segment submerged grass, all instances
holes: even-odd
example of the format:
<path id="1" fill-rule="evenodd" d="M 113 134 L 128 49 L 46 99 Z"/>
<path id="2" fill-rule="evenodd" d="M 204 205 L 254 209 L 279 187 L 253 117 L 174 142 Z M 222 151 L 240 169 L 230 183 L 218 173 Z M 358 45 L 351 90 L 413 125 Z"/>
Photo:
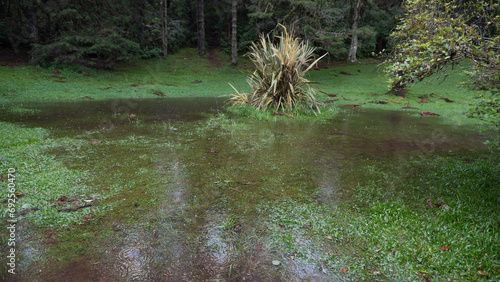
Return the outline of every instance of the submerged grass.
<path id="1" fill-rule="evenodd" d="M 70 148 L 82 145 L 78 141 L 66 138 L 60 139 L 51 139 L 49 131 L 41 128 L 28 128 L 18 124 L 0 122 L 0 132 L 3 137 L 0 143 L 0 170 L 4 176 L 10 168 L 15 170 L 15 181 L 18 199 L 15 209 L 19 219 L 23 218 L 38 226 L 47 227 L 65 227 L 77 222 L 82 223 L 87 215 L 92 214 L 96 215 L 100 214 L 105 210 L 105 206 L 86 208 L 76 212 L 58 212 L 58 209 L 71 208 L 71 202 L 64 205 L 56 205 L 57 199 L 63 196 L 82 203 L 84 200 L 99 201 L 104 198 L 91 187 L 85 185 L 84 179 L 90 177 L 85 170 L 72 170 L 67 168 L 62 161 L 46 152 L 61 147 Z M 4 188 L 0 193 L 2 199 L 8 199 L 8 191 Z M 8 212 L 6 208 L 2 211 L 2 216 L 6 217 Z M 5 200 L 1 205 L 7 207 Z"/>
<path id="2" fill-rule="evenodd" d="M 356 191 L 355 200 L 330 209 L 313 203 L 289 201 L 265 205 L 264 214 L 269 214 L 268 228 L 273 239 L 271 247 L 283 251 L 287 257 L 291 254 L 305 256 L 326 268 L 332 273 L 353 279 L 417 280 L 427 277 L 432 281 L 467 280 L 497 280 L 500 276 L 499 262 L 500 258 L 500 219 L 499 214 L 500 190 L 500 168 L 498 156 L 480 158 L 476 160 L 440 158 L 436 160 L 426 157 L 407 164 L 402 169 L 409 171 L 409 176 L 402 179 L 397 175 L 391 175 L 390 170 L 376 176 L 377 181 L 368 183 Z M 309 255 L 298 243 L 305 233 L 315 242 L 317 255 Z M 400 192 L 388 196 L 384 185 L 389 181 L 398 186 Z M 449 208 L 430 208 L 426 203 L 426 199 L 444 202 Z M 338 246 L 355 246 L 350 253 L 339 252 Z"/>
<path id="3" fill-rule="evenodd" d="M 22 217 L 36 226 L 61 228 L 61 242 L 54 247 L 55 257 L 76 259 L 83 254 L 91 256 L 96 252 L 91 248 L 96 235 L 103 243 L 116 226 L 77 225 L 71 228 L 72 223 L 82 223 L 107 213 L 111 222 L 137 222 L 157 204 L 159 198 L 176 198 L 165 192 L 172 187 L 196 190 L 199 197 L 190 202 L 201 210 L 213 208 L 213 202 L 220 202 L 217 207 L 227 213 L 218 229 L 236 234 L 234 227 L 259 203 L 259 216 L 264 222 L 264 239 L 274 255 L 284 263 L 297 258 L 310 261 L 322 271 L 344 279 L 361 280 L 418 280 L 425 276 L 433 281 L 499 279 L 500 173 L 498 155 L 445 158 L 427 156 L 409 161 L 400 167 L 376 164 L 347 174 L 369 175 L 356 188 L 349 201 L 335 206 L 326 203 L 319 205 L 314 197 L 313 168 L 302 161 L 312 152 L 296 150 L 290 144 L 307 149 L 309 128 L 299 128 L 300 136 L 276 130 L 298 120 L 318 120 L 329 122 L 334 115 L 346 115 L 365 109 L 382 109 L 408 111 L 417 116 L 422 110 L 438 113 L 439 117 L 420 117 L 438 119 L 443 123 L 481 127 L 481 121 L 466 118 L 464 114 L 474 93 L 454 87 L 462 78 L 454 75 L 442 84 L 421 84 L 411 89 L 407 98 L 386 96 L 385 79 L 375 64 L 342 66 L 310 72 L 310 79 L 320 82 L 319 87 L 332 96 L 319 97 L 321 114 L 315 117 L 308 109 L 299 108 L 282 113 L 271 111 L 256 111 L 248 107 L 230 109 L 230 114 L 219 113 L 184 133 L 179 123 L 167 121 L 153 125 L 158 137 L 152 138 L 141 134 L 142 126 L 149 127 L 148 122 L 132 124 L 130 133 L 113 140 L 92 144 L 94 140 L 103 141 L 107 133 L 56 139 L 48 129 L 26 127 L 19 123 L 0 122 L 0 168 L 2 175 L 11 167 L 15 168 L 19 190 L 24 197 L 20 198 L 18 209 L 29 211 Z M 108 72 L 74 68 L 42 69 L 35 67 L 0 67 L 0 79 L 5 85 L 0 91 L 0 107 L 16 116 L 36 116 L 42 110 L 28 106 L 28 102 L 98 100 L 114 98 L 139 98 L 227 96 L 233 91 L 228 82 L 240 90 L 248 86 L 241 71 L 224 65 L 215 67 L 207 60 L 194 55 L 196 50 L 189 49 L 168 58 L 136 63 Z M 54 202 L 61 196 L 93 201 L 100 205 L 69 213 L 57 212 Z M 195 183 L 204 183 L 206 176 L 202 174 L 205 163 L 210 163 L 210 182 L 202 190 L 174 177 L 183 169 L 194 173 L 189 178 Z M 253 131 L 248 119 L 276 121 L 265 124 L 267 130 Z M 429 209 L 425 203 L 427 199 L 444 202 L 450 209 Z M 197 146 L 204 153 L 191 155 L 186 153 L 200 136 L 204 138 Z M 196 220 L 180 212 L 175 219 L 196 226 Z M 296 197 L 283 200 L 283 182 L 291 182 L 288 192 Z M 237 152 L 227 168 L 227 159 L 216 160 L 215 155 L 228 157 L 230 149 Z M 245 197 L 237 206 L 229 201 L 244 192 Z M 236 157 L 244 155 L 255 163 L 239 163 Z M 222 137 L 231 140 L 223 146 L 213 140 Z M 257 156 L 263 149 L 269 153 L 262 160 Z M 254 174 L 252 164 L 262 171 L 261 175 Z M 185 143 L 179 144 L 175 138 L 178 134 Z M 408 105 L 419 109 L 401 109 Z M 443 98 L 454 100 L 449 104 Z M 7 198 L 3 189 L 1 198 Z M 203 197 L 214 201 L 202 201 Z"/>

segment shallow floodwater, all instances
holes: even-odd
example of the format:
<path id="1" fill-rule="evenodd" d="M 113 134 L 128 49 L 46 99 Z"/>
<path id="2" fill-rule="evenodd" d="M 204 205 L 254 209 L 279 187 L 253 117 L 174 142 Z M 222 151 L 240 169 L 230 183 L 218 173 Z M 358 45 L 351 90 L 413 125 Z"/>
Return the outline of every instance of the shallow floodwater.
<path id="1" fill-rule="evenodd" d="M 439 117 L 415 118 L 404 112 L 353 110 L 326 122 L 278 120 L 274 121 L 258 121 L 235 119 L 222 112 L 224 101 L 219 99 L 166 99 L 91 101 L 76 103 L 45 103 L 18 105 L 28 111 L 4 111 L 0 120 L 51 129 L 52 138 L 68 137 L 83 141 L 81 147 L 46 152 L 63 160 L 68 169 L 88 170 L 92 176 L 85 181 L 101 193 L 116 189 L 116 194 L 101 204 L 114 203 L 113 209 L 104 216 L 90 221 L 86 224 L 62 230 L 60 238 L 54 230 L 31 230 L 25 226 L 18 244 L 21 255 L 19 272 L 15 278 L 20 281 L 319 281 L 343 280 L 305 259 L 290 259 L 289 255 L 277 252 L 267 237 L 265 205 L 272 206 L 281 201 L 311 199 L 321 205 L 332 206 L 349 199 L 358 182 L 367 176 L 358 168 L 372 165 L 405 162 L 422 154 L 456 154 L 481 147 L 484 137 L 464 128 L 439 124 Z M 299 245 L 307 246 L 312 243 L 304 237 Z M 316 256 L 312 246 L 310 256 Z"/>

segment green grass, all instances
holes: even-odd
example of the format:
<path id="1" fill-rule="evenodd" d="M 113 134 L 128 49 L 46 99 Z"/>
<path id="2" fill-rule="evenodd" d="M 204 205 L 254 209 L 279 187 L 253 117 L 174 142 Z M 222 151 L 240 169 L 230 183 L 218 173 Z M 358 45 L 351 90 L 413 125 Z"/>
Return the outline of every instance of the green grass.
<path id="1" fill-rule="evenodd" d="M 0 103 L 5 106 L 13 104 L 20 109 L 20 102 L 97 100 L 121 98 L 199 97 L 230 97 L 234 92 L 229 83 L 241 92 L 249 92 L 250 88 L 246 81 L 246 70 L 254 69 L 247 58 L 240 58 L 240 68 L 229 67 L 229 55 L 216 51 L 217 65 L 207 58 L 197 57 L 195 49 L 185 49 L 180 52 L 165 58 L 134 62 L 117 67 L 115 71 L 104 71 L 73 67 L 54 67 L 47 69 L 30 66 L 12 67 L 0 66 L 0 78 L 4 85 L 0 91 Z M 467 118 L 464 114 L 477 93 L 456 86 L 465 79 L 460 73 L 449 77 L 442 83 L 434 82 L 422 82 L 411 88 L 406 99 L 385 94 L 388 88 L 382 68 L 376 60 L 368 60 L 363 64 L 349 64 L 341 63 L 333 64 L 327 69 L 313 70 L 309 72 L 308 79 L 317 82 L 317 86 L 328 94 L 336 94 L 335 99 L 321 93 L 317 94 L 317 101 L 338 100 L 321 106 L 320 120 L 342 112 L 338 109 L 354 110 L 365 109 L 378 109 L 406 111 L 418 117 L 421 111 L 429 111 L 442 115 L 438 117 L 422 117 L 438 119 L 447 123 L 459 125 L 482 125 L 482 121 Z M 274 110 L 270 110 L 265 114 L 249 109 L 231 110 L 257 119 L 271 119 Z M 277 118 L 286 119 L 289 114 L 296 118 L 317 118 L 308 108 L 290 111 L 286 111 L 286 115 Z M 419 97 L 429 97 L 429 102 L 421 105 Z M 455 103 L 447 103 L 438 97 L 446 97 Z M 401 109 L 405 106 L 411 106 L 419 109 Z M 374 104 L 379 101 L 388 102 L 388 104 Z M 348 104 L 361 105 L 354 109 Z M 60 70 L 61 73 L 53 74 L 54 70 Z M 83 72 L 92 75 L 86 77 Z"/>
<path id="2" fill-rule="evenodd" d="M 386 94 L 388 90 L 386 80 L 383 71 L 383 65 L 373 63 L 361 65 L 346 65 L 313 72 L 310 76 L 311 80 L 319 82 L 319 87 L 328 94 L 337 94 L 335 98 L 324 96 L 323 100 L 339 99 L 332 103 L 341 108 L 351 108 L 349 104 L 361 105 L 357 109 L 376 109 L 405 111 L 414 116 L 420 116 L 420 112 L 427 111 L 439 114 L 441 116 L 425 117 L 421 118 L 434 118 L 450 124 L 460 125 L 483 124 L 479 120 L 470 119 L 465 116 L 469 106 L 478 93 L 458 86 L 466 77 L 460 74 L 455 74 L 440 82 L 434 78 L 417 84 L 410 88 L 406 98 L 397 97 Z M 419 103 L 420 97 L 429 98 L 428 103 Z M 440 97 L 447 98 L 454 102 L 448 103 Z M 418 109 L 401 109 L 407 106 L 413 107 Z M 381 101 L 388 104 L 373 103 Z M 350 74 L 351 75 L 342 74 L 341 72 Z"/>
<path id="3" fill-rule="evenodd" d="M 321 121 L 326 120 L 336 115 L 344 115 L 349 112 L 353 112 L 373 109 L 403 111 L 410 115 L 424 119 L 434 119 L 444 123 L 460 126 L 476 126 L 479 130 L 485 130 L 493 135 L 497 134 L 494 127 L 477 119 L 471 119 L 466 116 L 470 104 L 479 93 L 458 86 L 467 78 L 460 74 L 455 74 L 448 77 L 443 81 L 439 81 L 434 78 L 414 85 L 409 91 L 406 98 L 398 97 L 386 94 L 388 90 L 383 68 L 379 61 L 372 61 L 361 64 L 334 64 L 327 69 L 322 69 L 309 72 L 308 79 L 317 83 L 317 87 L 326 93 L 317 93 L 317 100 L 324 103 L 319 106 L 321 113 L 315 114 L 309 109 L 301 108 L 283 111 L 285 115 L 277 116 L 273 114 L 276 110 L 256 111 L 249 106 L 228 108 L 229 110 L 239 116 L 246 116 L 258 120 L 288 120 L 290 115 L 295 119 L 312 119 Z M 422 116 L 420 112 L 431 112 L 440 116 Z M 423 98 L 428 98 L 427 103 L 419 103 Z M 330 97 L 325 94 L 338 95 L 335 97 Z M 454 102 L 445 102 L 445 98 Z M 416 109 L 402 108 L 411 107 Z"/>
<path id="4" fill-rule="evenodd" d="M 240 66 L 236 68 L 229 66 L 229 55 L 218 51 L 214 53 L 215 60 L 198 57 L 195 49 L 185 49 L 176 54 L 163 58 L 124 64 L 111 71 L 93 70 L 80 67 L 54 67 L 46 69 L 32 66 L 24 66 L 16 67 L 0 66 L 0 79 L 4 85 L 0 90 L 0 104 L 18 113 L 34 110 L 22 106 L 23 102 L 96 100 L 124 98 L 159 99 L 163 97 L 225 97 L 229 99 L 234 92 L 229 83 L 241 92 L 249 92 L 250 88 L 246 81 L 246 71 L 254 69 L 248 58 L 240 58 Z M 317 93 L 317 101 L 337 100 L 319 106 L 321 113 L 317 114 L 309 109 L 300 108 L 284 111 L 285 115 L 276 116 L 273 109 L 266 111 L 257 111 L 248 106 L 242 108 L 232 107 L 228 109 L 239 116 L 244 116 L 258 120 L 272 120 L 301 119 L 327 120 L 333 116 L 366 109 L 376 109 L 405 111 L 414 116 L 435 119 L 447 124 L 477 126 L 478 130 L 494 130 L 493 126 L 479 120 L 466 117 L 467 110 L 477 93 L 457 86 L 466 78 L 459 74 L 452 75 L 441 83 L 434 81 L 418 83 L 410 89 L 407 98 L 395 97 L 387 94 L 387 84 L 380 61 L 368 60 L 361 64 L 333 63 L 327 68 L 310 71 L 307 77 L 310 81 L 318 82 L 317 86 L 327 94 L 334 94 L 338 96 L 333 98 L 321 93 Z M 422 111 L 437 113 L 441 116 L 419 116 Z M 428 103 L 419 103 L 420 97 L 429 98 Z M 455 102 L 449 104 L 439 97 L 447 98 Z M 418 109 L 401 109 L 407 105 Z M 388 102 L 381 105 L 377 102 Z M 61 73 L 53 73 L 59 69 Z M 83 75 L 84 72 L 92 76 Z M 355 107 L 349 105 L 360 105 Z"/>
<path id="5" fill-rule="evenodd" d="M 72 101 L 129 98 L 162 99 L 157 94 L 161 92 L 164 97 L 230 97 L 234 90 L 227 84 L 230 83 L 242 92 L 249 91 L 244 71 L 253 67 L 247 58 L 241 58 L 239 68 L 229 67 L 229 55 L 219 52 L 215 52 L 216 64 L 211 59 L 197 57 L 195 49 L 186 49 L 165 58 L 123 64 L 112 71 L 93 70 L 81 67 L 54 67 L 46 69 L 33 66 L 22 66 L 16 67 L 0 66 L 0 78 L 5 86 L 0 89 L 0 105 L 13 115 L 19 116 L 36 114 L 41 110 L 28 106 L 36 102 L 55 101 Z M 334 64 L 327 69 L 310 71 L 309 79 L 318 82 L 319 88 L 329 94 L 337 94 L 335 99 L 319 93 L 318 101 L 337 99 L 334 103 L 320 105 L 321 113 L 317 114 L 309 109 L 301 108 L 285 111 L 282 116 L 272 111 L 257 111 L 249 107 L 233 107 L 229 108 L 232 115 L 258 120 L 295 122 L 297 120 L 309 120 L 328 121 L 330 117 L 337 115 L 347 115 L 351 112 L 361 109 L 378 109 L 407 111 L 417 116 L 420 111 L 428 111 L 439 113 L 440 117 L 425 117 L 456 125 L 474 125 L 480 130 L 488 127 L 476 119 L 468 119 L 464 114 L 475 93 L 455 87 L 464 78 L 459 75 L 450 76 L 443 84 L 429 83 L 418 84 L 410 90 L 407 98 L 394 97 L 385 94 L 387 89 L 383 72 L 375 59 L 361 64 Z M 52 146 L 79 146 L 79 140 L 66 140 L 60 145 L 56 145 L 59 141 L 48 138 L 48 132 L 39 128 L 28 129 L 16 124 L 2 123 L 3 137 L 0 144 L 7 152 L 4 156 L 4 160 L 18 160 L 25 157 L 34 162 L 38 154 L 48 160 L 42 165 L 64 170 L 61 164 L 49 158 L 43 151 Z M 71 172 L 65 171 L 51 175 L 47 174 L 36 179 L 48 187 L 52 183 L 65 180 L 54 187 L 60 187 L 71 184 L 78 176 L 67 176 Z M 420 97 L 429 97 L 429 103 L 419 104 Z M 448 103 L 436 97 L 443 96 L 456 102 Z M 418 107 L 418 110 L 402 110 L 403 106 Z M 361 104 L 359 108 L 350 108 L 348 104 Z M 374 104 L 373 101 L 385 101 L 389 104 Z M 61 190 L 50 197 L 57 198 L 55 194 L 65 194 Z M 437 96 L 431 97 L 432 92 Z"/>
<path id="6" fill-rule="evenodd" d="M 0 133 L 3 137 L 0 143 L 0 170 L 6 179 L 9 168 L 15 169 L 15 184 L 19 199 L 15 208 L 19 211 L 31 211 L 19 217 L 19 219 L 24 218 L 38 226 L 64 227 L 76 222 L 81 223 L 88 214 L 99 215 L 106 209 L 106 205 L 83 209 L 77 212 L 58 212 L 57 210 L 65 207 L 54 205 L 54 203 L 59 197 L 64 196 L 68 198 L 93 199 L 97 202 L 105 198 L 95 192 L 93 188 L 86 185 L 84 180 L 90 176 L 83 170 L 72 170 L 67 168 L 62 161 L 47 153 L 47 151 L 62 147 L 71 148 L 80 145 L 79 141 L 65 138 L 59 139 L 51 139 L 48 130 L 37 128 L 28 128 L 18 124 L 0 122 Z M 3 200 L 8 198 L 8 190 L 2 189 L 0 196 Z M 2 208 L 2 216 L 7 217 L 7 210 Z"/>
<path id="7" fill-rule="evenodd" d="M 5 84 L 0 91 L 0 103 L 31 101 L 76 101 L 84 99 L 143 98 L 156 98 L 161 97 L 153 93 L 160 92 L 166 97 L 184 97 L 229 96 L 233 91 L 228 82 L 240 89 L 249 88 L 242 73 L 245 63 L 242 63 L 243 67 L 239 69 L 230 67 L 229 64 L 224 64 L 227 55 L 220 53 L 215 54 L 220 58 L 221 66 L 212 66 L 207 58 L 198 58 L 194 49 L 186 49 L 181 52 L 166 58 L 135 62 L 117 67 L 115 71 L 106 71 L 72 67 L 61 67 L 43 68 L 31 66 L 10 67 L 0 66 L 0 79 Z M 83 75 L 84 72 L 91 76 Z"/>
<path id="8" fill-rule="evenodd" d="M 345 173 L 360 177 L 347 202 L 334 206 L 317 204 L 308 171 L 287 175 L 280 173 L 303 165 L 301 155 L 286 151 L 282 153 L 293 160 L 285 168 L 283 163 L 268 164 L 275 161 L 272 153 L 267 157 L 261 177 L 252 175 L 252 181 L 263 182 L 262 187 L 245 195 L 240 201 L 262 202 L 259 209 L 267 245 L 275 259 L 285 262 L 290 257 L 310 261 L 334 276 L 356 280 L 422 280 L 421 274 L 434 281 L 500 279 L 499 237 L 500 173 L 498 154 L 447 158 L 433 155 L 409 159 L 402 166 L 374 164 L 352 168 L 359 171 Z M 108 214 L 110 210 L 119 208 L 127 213 L 116 212 L 110 217 L 118 222 L 139 220 L 157 203 L 164 190 L 174 185 L 172 168 L 191 145 L 177 143 L 176 137 L 202 136 L 207 140 L 225 137 L 231 140 L 230 147 L 243 154 L 270 148 L 285 135 L 273 128 L 302 120 L 327 122 L 336 115 L 355 117 L 352 113 L 366 109 L 406 111 L 423 119 L 436 119 L 443 123 L 470 126 L 479 129 L 488 127 L 478 120 L 466 118 L 464 114 L 475 93 L 455 86 L 464 78 L 456 74 L 441 84 L 418 84 L 410 90 L 407 99 L 386 95 L 387 88 L 383 73 L 374 62 L 362 65 L 341 65 L 310 72 L 309 79 L 317 82 L 320 89 L 338 97 L 318 96 L 318 100 L 339 99 L 321 106 L 317 116 L 307 109 L 287 110 L 284 115 L 274 115 L 274 111 L 256 111 L 250 107 L 230 108 L 230 114 L 218 113 L 183 133 L 179 133 L 179 123 L 156 124 L 160 138 L 141 135 L 141 123 L 133 124 L 134 133 L 93 145 L 96 137 L 90 133 L 81 136 L 54 138 L 48 129 L 31 128 L 19 123 L 0 122 L 0 171 L 4 176 L 9 168 L 16 168 L 16 184 L 22 195 L 18 209 L 39 209 L 20 217 L 39 227 L 66 227 Z M 187 49 L 164 59 L 141 61 L 119 67 L 114 71 L 101 71 L 72 67 L 45 69 L 31 66 L 13 67 L 0 66 L 0 105 L 5 114 L 20 117 L 38 114 L 41 110 L 32 106 L 42 102 L 96 100 L 127 98 L 162 99 L 157 93 L 161 92 L 166 97 L 229 97 L 233 91 L 228 82 L 241 92 L 250 91 L 243 70 L 249 67 L 248 60 L 242 59 L 240 68 L 229 67 L 229 57 L 217 52 L 222 64 L 214 66 L 208 58 L 198 58 L 194 49 Z M 60 232 L 69 243 L 57 245 L 55 254 L 63 256 L 67 253 L 92 255 L 92 240 L 83 232 L 96 226 L 79 225 L 82 231 L 72 228 Z M 208 191 L 215 187 L 232 194 L 236 188 L 235 176 L 246 171 L 246 166 L 227 168 L 222 165 L 214 170 Z M 70 213 L 60 213 L 53 204 L 60 196 L 94 200 L 97 206 Z M 282 185 L 284 178 L 292 180 L 288 192 L 294 194 L 296 198 L 285 200 L 272 187 Z M 249 119 L 272 121 L 267 131 L 252 132 Z M 425 199 L 445 202 L 452 209 L 446 210 L 426 208 Z M 239 215 L 230 215 L 221 224 L 224 231 L 230 230 L 240 219 Z M 196 170 L 200 156 L 194 155 L 192 161 L 181 165 L 186 169 Z M 439 117 L 420 117 L 421 110 L 439 113 Z M 211 142 L 200 145 L 207 152 L 214 149 Z M 95 229 L 92 234 L 106 238 L 105 233 Z M 455 103 L 447 103 L 438 97 L 450 98 Z M 429 102 L 421 104 L 419 97 L 429 98 Z M 246 211 L 248 207 L 243 204 L 236 209 Z M 2 190 L 0 197 L 7 199 L 6 191 Z M 62 71 L 56 75 L 62 78 L 52 76 L 55 69 Z M 388 104 L 376 104 L 372 101 L 386 101 Z M 108 154 L 105 158 L 97 154 L 104 151 Z M 284 145 L 298 140 L 283 140 Z M 202 172 L 193 179 L 206 177 Z M 355 109 L 348 104 L 360 104 Z M 418 107 L 405 110 L 403 106 Z M 85 243 L 77 244 L 80 237 Z"/>
<path id="9" fill-rule="evenodd" d="M 362 184 L 365 189 L 357 189 L 353 202 L 345 203 L 331 209 L 308 202 L 286 201 L 262 205 L 261 212 L 269 217 L 266 224 L 271 239 L 269 247 L 288 256 L 303 257 L 327 268 L 329 272 L 353 279 L 365 279 L 371 281 L 385 278 L 398 281 L 408 280 L 419 280 L 425 276 L 435 281 L 492 279 L 494 281 L 500 278 L 500 219 L 499 214 L 500 188 L 500 168 L 497 156 L 480 158 L 476 160 L 439 158 L 435 160 L 425 158 L 409 163 L 405 167 L 391 170 L 407 169 L 410 176 L 401 179 L 399 174 L 384 168 L 385 173 L 373 171 L 377 180 Z M 451 209 L 429 209 L 424 201 L 429 198 L 445 202 Z M 387 195 L 387 182 L 399 187 L 397 192 Z M 304 238 L 313 243 L 305 246 L 300 244 Z M 339 245 L 348 247 L 339 252 Z M 349 270 L 345 273 L 340 270 L 344 268 Z M 352 250 L 346 253 L 345 249 Z"/>

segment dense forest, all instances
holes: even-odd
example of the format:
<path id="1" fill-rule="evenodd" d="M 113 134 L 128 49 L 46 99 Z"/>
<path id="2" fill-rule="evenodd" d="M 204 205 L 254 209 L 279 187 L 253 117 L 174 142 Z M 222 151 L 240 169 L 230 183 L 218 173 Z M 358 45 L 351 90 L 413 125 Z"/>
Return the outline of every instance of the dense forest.
<path id="1" fill-rule="evenodd" d="M 233 64 L 236 64 L 236 55 L 246 53 L 251 43 L 257 41 L 259 34 L 276 32 L 279 23 L 294 29 L 294 35 L 307 40 L 315 47 L 318 54 L 328 53 L 332 59 L 356 61 L 358 57 L 367 57 L 391 48 L 388 37 L 397 25 L 397 18 L 401 13 L 402 0 L 369 0 L 311 1 L 289 0 L 272 1 L 268 0 L 147 0 L 133 1 L 125 0 L 79 1 L 57 0 L 1 0 L 0 25 L 0 44 L 5 48 L 13 48 L 15 52 L 30 52 L 33 63 L 42 65 L 57 64 L 77 64 L 99 68 L 111 68 L 118 61 L 134 58 L 149 58 L 175 53 L 179 48 L 197 47 L 200 55 L 204 55 L 206 49 L 219 48 L 233 54 Z"/>

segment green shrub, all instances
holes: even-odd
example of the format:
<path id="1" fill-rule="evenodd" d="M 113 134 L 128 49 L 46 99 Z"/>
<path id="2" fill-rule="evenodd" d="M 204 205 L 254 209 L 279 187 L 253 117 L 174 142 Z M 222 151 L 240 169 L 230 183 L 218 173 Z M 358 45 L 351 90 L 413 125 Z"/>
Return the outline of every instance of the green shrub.
<path id="1" fill-rule="evenodd" d="M 94 34 L 76 35 L 68 35 L 62 36 L 55 41 L 46 45 L 38 44 L 34 46 L 33 53 L 34 63 L 46 66 L 53 64 L 62 65 L 73 65 L 75 64 L 95 68 L 111 69 L 116 62 L 129 60 L 135 57 L 140 51 L 139 44 L 127 39 L 121 34 L 115 30 L 111 29 L 103 29 Z"/>

